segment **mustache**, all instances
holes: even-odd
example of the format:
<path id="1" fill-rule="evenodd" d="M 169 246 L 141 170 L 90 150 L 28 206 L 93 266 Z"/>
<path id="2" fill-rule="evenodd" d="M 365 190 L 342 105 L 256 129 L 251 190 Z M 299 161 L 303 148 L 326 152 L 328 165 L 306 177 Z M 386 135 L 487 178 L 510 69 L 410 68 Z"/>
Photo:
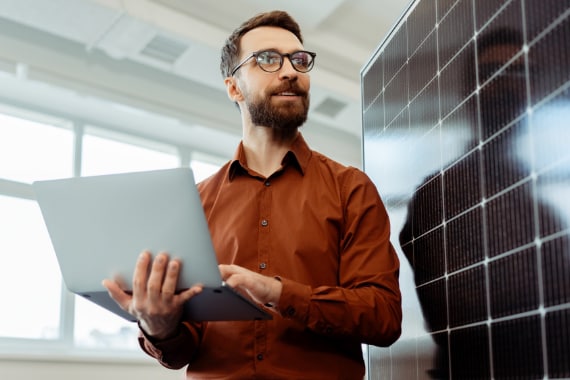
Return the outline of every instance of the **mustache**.
<path id="1" fill-rule="evenodd" d="M 298 82 L 288 82 L 276 87 L 269 92 L 272 94 L 276 94 L 284 92 L 291 92 L 296 94 L 297 95 L 306 97 L 308 95 L 308 91 L 301 89 L 297 83 Z"/>

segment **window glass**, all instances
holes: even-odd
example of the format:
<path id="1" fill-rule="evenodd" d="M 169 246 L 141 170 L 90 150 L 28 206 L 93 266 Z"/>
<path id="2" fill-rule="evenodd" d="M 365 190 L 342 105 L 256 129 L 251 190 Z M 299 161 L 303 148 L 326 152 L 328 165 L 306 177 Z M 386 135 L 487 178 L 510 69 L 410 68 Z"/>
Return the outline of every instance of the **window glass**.
<path id="1" fill-rule="evenodd" d="M 48 125 L 2 114 L 0 114 L 0 164 L 0 178 L 21 182 L 31 183 L 35 180 L 69 177 L 72 173 L 73 135 L 72 130 Z"/>
<path id="2" fill-rule="evenodd" d="M 81 143 L 76 147 L 82 150 L 74 155 L 75 133 L 70 121 L 50 116 L 0 105 L 0 178 L 21 183 L 14 192 L 11 187 L 0 188 L 0 236 L 0 257 L 3 263 L 0 267 L 0 299 L 2 303 L 2 322 L 0 326 L 0 338 L 32 340 L 45 340 L 57 343 L 56 347 L 66 347 L 72 344 L 77 348 L 99 349 L 111 352 L 126 350 L 131 354 L 140 351 L 137 338 L 139 326 L 121 318 L 81 297 L 74 296 L 65 290 L 56 257 L 38 205 L 34 200 L 23 199 L 33 193 L 24 190 L 34 181 L 39 180 L 72 177 L 75 158 L 81 159 L 81 176 L 173 168 L 180 166 L 180 159 L 176 147 L 166 144 L 109 130 L 87 126 L 81 134 Z M 203 157 L 197 152 L 193 152 L 191 164 L 197 182 L 208 177 L 219 169 L 219 158 Z M 72 326 L 63 326 L 67 321 L 72 322 Z"/>
<path id="3" fill-rule="evenodd" d="M 103 308 L 81 297 L 75 296 L 75 322 L 74 341 L 77 346 L 88 348 L 111 348 L 121 350 L 135 350 L 139 348 L 137 339 L 138 331 L 138 327 L 136 323 L 127 321 Z"/>
<path id="4" fill-rule="evenodd" d="M 175 152 L 173 147 L 159 145 L 154 142 L 98 130 L 93 128 L 89 128 L 83 138 L 82 175 L 86 176 L 127 172 L 173 168 L 180 166 L 177 154 L 168 153 L 169 150 Z M 75 319 L 74 340 L 76 345 L 81 347 L 96 348 L 138 349 L 137 337 L 138 331 L 137 325 L 125 320 L 98 306 L 76 295 L 75 300 Z"/>
<path id="5" fill-rule="evenodd" d="M 179 159 L 173 147 L 162 146 L 152 142 L 139 139 L 135 139 L 125 136 L 117 134 L 112 135 L 113 138 L 101 137 L 97 129 L 89 129 L 83 139 L 82 170 L 81 172 L 83 176 L 150 170 L 174 168 L 179 166 Z M 168 153 L 169 150 L 174 153 Z M 154 148 L 147 148 L 149 146 Z"/>
<path id="6" fill-rule="evenodd" d="M 195 180 L 197 182 L 199 182 L 215 173 L 220 169 L 220 165 L 212 164 L 207 162 L 192 160 L 190 165 L 193 171 Z"/>
<path id="7" fill-rule="evenodd" d="M 59 337 L 59 330 L 61 295 L 61 276 L 55 255 L 37 203 L 29 200 L 4 196 L 0 196 L 0 256 L 2 263 L 0 267 L 0 300 L 2 300 L 2 314 L 0 326 L 0 336 L 7 337 L 38 339 L 55 339 Z"/>

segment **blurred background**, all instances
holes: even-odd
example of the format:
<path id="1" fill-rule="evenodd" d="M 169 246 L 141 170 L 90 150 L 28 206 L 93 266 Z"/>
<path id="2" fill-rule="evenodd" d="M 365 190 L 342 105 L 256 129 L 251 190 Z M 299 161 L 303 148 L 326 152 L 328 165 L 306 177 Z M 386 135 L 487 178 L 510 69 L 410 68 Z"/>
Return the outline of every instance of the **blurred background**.
<path id="1" fill-rule="evenodd" d="M 62 283 L 53 251 L 31 188 L 34 180 L 167 168 L 190 164 L 200 180 L 230 159 L 241 137 L 240 113 L 226 95 L 219 69 L 220 48 L 228 35 L 245 20 L 262 11 L 280 9 L 288 11 L 301 25 L 307 49 L 317 52 L 316 64 L 311 74 L 311 104 L 309 120 L 301 131 L 312 147 L 345 164 L 362 168 L 361 70 L 408 6 L 408 0 L 274 0 L 209 1 L 205 0 L 0 0 L 0 259 L 0 299 L 2 303 L 0 330 L 0 379 L 119 379 L 127 377 L 140 379 L 183 378 L 179 371 L 167 371 L 148 359 L 137 349 L 136 326 L 69 294 Z"/>

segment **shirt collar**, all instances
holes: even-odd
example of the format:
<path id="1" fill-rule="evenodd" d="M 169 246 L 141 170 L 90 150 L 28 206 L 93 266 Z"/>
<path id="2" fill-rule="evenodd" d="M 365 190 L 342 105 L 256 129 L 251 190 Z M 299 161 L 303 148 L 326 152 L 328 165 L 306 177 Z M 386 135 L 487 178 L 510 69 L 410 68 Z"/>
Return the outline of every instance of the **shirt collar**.
<path id="1" fill-rule="evenodd" d="M 297 137 L 293 142 L 289 150 L 285 155 L 282 161 L 282 167 L 292 166 L 298 170 L 303 175 L 304 175 L 312 153 L 308 145 L 301 134 L 302 133 L 298 133 Z M 248 168 L 243 145 L 243 141 L 241 141 L 236 150 L 228 171 L 229 180 L 232 181 L 236 175 L 247 173 Z"/>

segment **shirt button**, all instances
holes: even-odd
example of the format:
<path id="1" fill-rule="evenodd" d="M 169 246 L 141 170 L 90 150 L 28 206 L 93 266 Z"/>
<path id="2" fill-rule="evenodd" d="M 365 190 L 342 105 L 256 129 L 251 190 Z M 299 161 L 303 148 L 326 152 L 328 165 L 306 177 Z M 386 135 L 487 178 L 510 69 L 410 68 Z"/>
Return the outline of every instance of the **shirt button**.
<path id="1" fill-rule="evenodd" d="M 259 361 L 263 360 L 264 356 L 263 358 L 263 354 L 258 354 L 257 356 L 257 360 L 261 360 Z"/>
<path id="2" fill-rule="evenodd" d="M 264 182 L 264 185 L 267 187 L 269 187 L 271 184 L 272 183 L 268 180 Z"/>
<path id="3" fill-rule="evenodd" d="M 261 225 L 264 227 L 268 226 L 268 221 L 265 219 L 261 221 Z"/>
<path id="4" fill-rule="evenodd" d="M 259 268 L 261 269 L 265 269 L 267 268 L 267 264 L 264 262 L 263 262 L 259 264 Z"/>
<path id="5" fill-rule="evenodd" d="M 288 307 L 286 310 L 287 315 L 290 316 L 294 316 L 296 312 L 296 310 L 292 307 Z"/>

